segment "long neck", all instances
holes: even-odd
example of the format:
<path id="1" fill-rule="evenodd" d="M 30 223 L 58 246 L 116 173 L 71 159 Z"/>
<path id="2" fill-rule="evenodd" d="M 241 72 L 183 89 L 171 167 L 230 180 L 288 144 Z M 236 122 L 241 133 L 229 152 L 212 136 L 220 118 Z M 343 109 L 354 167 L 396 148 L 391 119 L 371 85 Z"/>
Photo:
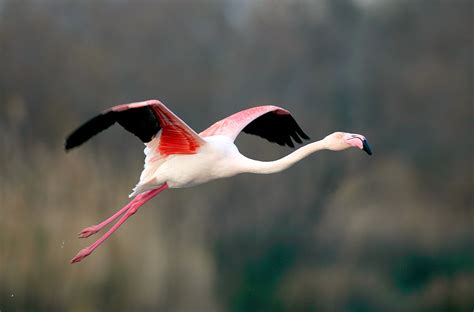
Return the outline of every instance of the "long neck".
<path id="1" fill-rule="evenodd" d="M 297 162 L 308 156 L 313 153 L 321 150 L 326 149 L 326 145 L 323 139 L 309 144 L 304 146 L 300 148 L 288 155 L 280 159 L 273 161 L 259 161 L 250 159 L 245 157 L 244 166 L 243 171 L 251 173 L 268 174 L 278 172 L 284 170 L 288 168 Z"/>

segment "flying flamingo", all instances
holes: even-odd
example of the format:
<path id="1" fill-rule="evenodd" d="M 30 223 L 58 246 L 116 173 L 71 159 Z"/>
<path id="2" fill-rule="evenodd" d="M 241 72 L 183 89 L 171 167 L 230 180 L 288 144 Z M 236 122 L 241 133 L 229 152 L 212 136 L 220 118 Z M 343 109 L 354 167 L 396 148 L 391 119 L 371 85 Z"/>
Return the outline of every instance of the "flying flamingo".
<path id="1" fill-rule="evenodd" d="M 301 144 L 303 139 L 309 139 L 286 109 L 270 105 L 253 107 L 239 112 L 217 122 L 199 134 L 192 129 L 158 100 L 149 100 L 141 102 L 119 105 L 104 111 L 81 126 L 67 137 L 65 144 L 66 151 L 78 146 L 97 134 L 117 122 L 128 131 L 140 138 L 146 145 L 144 170 L 130 197 L 135 197 L 132 201 L 109 218 L 99 224 L 83 229 L 79 234 L 80 239 L 91 236 L 113 221 L 122 216 L 104 235 L 91 245 L 83 249 L 72 259 L 71 263 L 79 262 L 89 255 L 145 203 L 167 188 L 181 188 L 199 184 L 220 178 L 229 177 L 242 173 L 251 173 L 268 174 L 282 171 L 311 154 L 321 150 L 329 150 L 338 151 L 353 147 L 359 148 L 371 155 L 371 151 L 366 139 L 363 135 L 340 132 L 335 132 L 318 141 L 306 145 L 280 159 L 273 161 L 259 161 L 250 159 L 240 154 L 234 142 L 240 132 L 256 135 L 280 145 L 294 147 L 293 140 Z"/>

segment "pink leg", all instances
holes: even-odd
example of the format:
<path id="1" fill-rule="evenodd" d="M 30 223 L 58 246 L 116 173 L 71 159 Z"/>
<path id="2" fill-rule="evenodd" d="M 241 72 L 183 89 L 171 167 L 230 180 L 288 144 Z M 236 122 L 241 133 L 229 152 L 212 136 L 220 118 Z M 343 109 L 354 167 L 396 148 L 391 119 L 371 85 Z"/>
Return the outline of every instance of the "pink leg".
<path id="1" fill-rule="evenodd" d="M 136 213 L 139 207 L 164 190 L 169 186 L 165 183 L 158 188 L 149 191 L 145 193 L 141 194 L 135 198 L 127 205 L 110 218 L 98 225 L 99 226 L 104 223 L 106 224 L 104 226 L 112 221 L 126 211 L 125 215 L 121 217 L 117 223 L 108 230 L 104 235 L 91 245 L 81 250 L 71 261 L 71 263 L 79 262 L 89 255 L 98 247 L 110 236 L 131 216 Z M 125 210 L 126 207 L 129 210 Z"/>
<path id="2" fill-rule="evenodd" d="M 83 229 L 78 235 L 79 238 L 86 238 L 96 233 L 102 229 L 104 227 L 113 221 L 126 212 L 134 201 L 132 201 L 129 203 L 117 212 L 115 214 L 99 224 L 88 227 Z M 135 199 L 139 200 L 138 199 L 144 196 L 144 194 L 138 194 Z"/>

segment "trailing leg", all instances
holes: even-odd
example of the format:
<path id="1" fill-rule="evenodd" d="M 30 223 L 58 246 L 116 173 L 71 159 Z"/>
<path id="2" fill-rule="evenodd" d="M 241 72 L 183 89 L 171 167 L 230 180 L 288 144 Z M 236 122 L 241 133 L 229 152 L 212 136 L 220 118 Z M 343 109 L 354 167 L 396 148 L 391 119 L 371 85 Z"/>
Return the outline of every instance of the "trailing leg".
<path id="1" fill-rule="evenodd" d="M 99 229 L 111 222 L 119 216 L 124 213 L 125 213 L 114 226 L 111 227 L 104 235 L 91 245 L 81 250 L 71 261 L 71 263 L 79 262 L 89 255 L 98 247 L 109 237 L 131 216 L 136 213 L 140 206 L 141 206 L 168 187 L 166 183 L 157 188 L 144 193 L 139 196 L 135 197 L 131 202 L 119 211 L 113 216 L 98 225 L 99 226 L 106 222 L 108 222 L 99 228 Z"/>

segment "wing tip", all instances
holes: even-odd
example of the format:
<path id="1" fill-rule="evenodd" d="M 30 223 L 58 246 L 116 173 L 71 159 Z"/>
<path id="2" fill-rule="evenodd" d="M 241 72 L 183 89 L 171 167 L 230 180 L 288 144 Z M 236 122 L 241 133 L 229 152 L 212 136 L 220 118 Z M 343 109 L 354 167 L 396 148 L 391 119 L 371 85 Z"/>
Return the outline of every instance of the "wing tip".
<path id="1" fill-rule="evenodd" d="M 78 144 L 72 140 L 71 136 L 73 135 L 71 134 L 65 138 L 63 146 L 64 146 L 64 148 L 65 152 L 69 152 L 72 149 L 76 147 L 81 144 Z"/>
<path id="2" fill-rule="evenodd" d="M 74 147 L 72 147 L 68 144 L 67 139 L 64 143 L 64 150 L 67 154 L 72 148 Z"/>
<path id="3" fill-rule="evenodd" d="M 71 151 L 71 150 L 81 144 L 75 144 L 70 141 L 67 137 L 64 143 L 64 149 L 66 153 Z"/>

